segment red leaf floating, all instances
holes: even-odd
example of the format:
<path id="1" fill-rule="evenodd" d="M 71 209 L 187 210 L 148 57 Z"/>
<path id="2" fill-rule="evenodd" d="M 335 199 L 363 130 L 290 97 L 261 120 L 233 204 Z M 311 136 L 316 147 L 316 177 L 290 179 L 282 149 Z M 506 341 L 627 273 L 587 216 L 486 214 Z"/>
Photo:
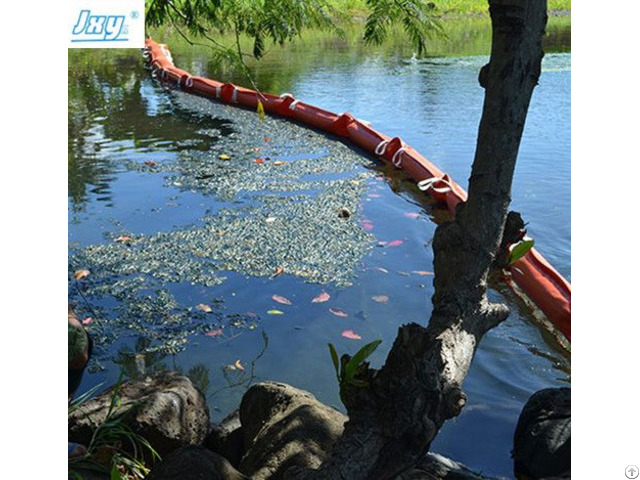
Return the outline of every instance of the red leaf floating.
<path id="1" fill-rule="evenodd" d="M 385 295 L 377 295 L 372 297 L 373 300 L 379 303 L 387 303 L 389 299 L 389 297 Z"/>
<path id="2" fill-rule="evenodd" d="M 336 316 L 344 318 L 348 316 L 345 312 L 339 309 L 331 308 L 330 307 L 329 311 Z"/>
<path id="3" fill-rule="evenodd" d="M 92 317 L 87 317 L 82 320 L 82 325 L 87 325 L 91 324 L 93 320 Z"/>
<path id="4" fill-rule="evenodd" d="M 265 143 L 266 142 L 272 141 L 271 140 L 271 138 L 266 136 L 264 138 Z"/>
<path id="5" fill-rule="evenodd" d="M 366 230 L 372 230 L 373 228 L 373 224 L 371 221 L 367 220 L 363 220 L 362 223 L 363 228 Z"/>
<path id="6" fill-rule="evenodd" d="M 320 303 L 328 301 L 330 299 L 330 295 L 327 292 L 323 291 L 311 301 L 313 302 L 311 303 Z"/>
<path id="7" fill-rule="evenodd" d="M 402 240 L 395 240 L 388 243 L 387 242 L 387 246 L 391 247 L 396 246 L 398 246 L 404 243 Z"/>
<path id="8" fill-rule="evenodd" d="M 253 160 L 255 161 L 254 162 L 258 164 L 264 164 L 264 162 L 265 162 L 263 158 L 257 158 Z"/>
<path id="9" fill-rule="evenodd" d="M 156 162 L 152 161 L 146 161 L 143 163 L 151 167 L 155 167 L 157 164 Z"/>
<path id="10" fill-rule="evenodd" d="M 272 298 L 275 301 L 282 304 L 288 305 L 292 305 L 292 302 L 286 298 L 282 296 L 277 295 L 273 295 Z"/>
<path id="11" fill-rule="evenodd" d="M 419 213 L 413 212 L 405 212 L 404 215 L 406 217 L 414 219 L 418 218 L 420 215 Z"/>
<path id="12" fill-rule="evenodd" d="M 205 334 L 206 336 L 213 337 L 219 336 L 223 334 L 223 330 L 221 329 L 217 329 L 219 330 L 213 330 L 206 333 Z"/>
<path id="13" fill-rule="evenodd" d="M 359 340 L 362 338 L 361 336 L 357 334 L 352 330 L 345 330 L 342 332 L 342 336 L 350 339 Z"/>
<path id="14" fill-rule="evenodd" d="M 123 243 L 125 242 L 129 242 L 133 241 L 133 238 L 129 236 L 124 235 L 115 239 L 115 242 Z"/>

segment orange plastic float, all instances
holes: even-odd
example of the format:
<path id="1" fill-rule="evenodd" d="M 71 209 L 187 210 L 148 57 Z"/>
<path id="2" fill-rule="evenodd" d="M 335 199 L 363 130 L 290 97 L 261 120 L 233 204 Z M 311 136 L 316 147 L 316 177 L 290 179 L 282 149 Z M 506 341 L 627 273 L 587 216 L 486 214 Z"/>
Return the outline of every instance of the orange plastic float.
<path id="1" fill-rule="evenodd" d="M 453 216 L 457 205 L 467 199 L 467 192 L 417 151 L 397 137 L 392 138 L 371 128 L 368 123 L 358 119 L 347 113 L 338 114 L 324 110 L 296 99 L 290 93 L 279 96 L 261 93 L 229 83 L 222 83 L 205 78 L 195 76 L 174 66 L 168 46 L 147 39 L 144 54 L 150 66 L 162 81 L 170 82 L 185 91 L 230 104 L 256 109 L 259 100 L 263 105 L 265 112 L 289 118 L 343 138 L 403 170 L 416 181 L 419 188 L 447 206 Z M 570 342 L 571 336 L 571 285 L 535 249 L 531 249 L 527 254 L 509 266 L 512 281 L 506 282 L 512 289 L 519 289 L 518 293 L 524 293 L 549 319 Z"/>

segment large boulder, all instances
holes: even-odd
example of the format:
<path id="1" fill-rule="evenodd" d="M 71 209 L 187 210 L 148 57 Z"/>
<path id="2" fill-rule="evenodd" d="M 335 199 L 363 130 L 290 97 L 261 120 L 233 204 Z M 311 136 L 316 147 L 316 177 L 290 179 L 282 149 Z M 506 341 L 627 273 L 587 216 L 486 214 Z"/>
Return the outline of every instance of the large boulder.
<path id="1" fill-rule="evenodd" d="M 245 476 L 241 474 L 223 457 L 211 451 L 204 447 L 194 446 L 182 448 L 171 453 L 152 469 L 145 480 L 249 480 Z"/>
<path id="2" fill-rule="evenodd" d="M 254 480 L 282 480 L 286 470 L 292 466 L 307 468 L 317 468 L 324 461 L 343 432 L 346 416 L 336 410 L 321 403 L 311 394 L 282 383 L 266 382 L 252 386 L 243 397 L 239 411 L 243 437 L 246 452 L 239 465 L 239 470 Z"/>
<path id="3" fill-rule="evenodd" d="M 124 382 L 119 387 L 115 386 L 85 403 L 69 415 L 69 441 L 88 445 L 94 430 L 106 420 L 114 394 L 120 396 L 120 405 L 113 411 L 117 415 L 124 415 L 124 423 L 149 442 L 154 449 L 162 456 L 183 446 L 202 444 L 209 431 L 209 412 L 205 398 L 194 386 L 188 378 L 174 373 L 164 373 L 157 376 Z"/>
<path id="4" fill-rule="evenodd" d="M 209 434 L 205 440 L 203 446 L 224 457 L 236 468 L 239 464 L 241 459 L 245 452 L 244 446 L 243 433 L 240 421 L 239 409 L 236 409 L 218 424 L 213 426 Z"/>
<path id="5" fill-rule="evenodd" d="M 571 464 L 571 390 L 567 388 L 557 388 L 541 390 L 530 397 L 520 415 L 514 436 L 514 446 L 512 454 L 514 461 L 514 472 L 518 478 L 542 479 L 555 478 L 570 478 Z"/>

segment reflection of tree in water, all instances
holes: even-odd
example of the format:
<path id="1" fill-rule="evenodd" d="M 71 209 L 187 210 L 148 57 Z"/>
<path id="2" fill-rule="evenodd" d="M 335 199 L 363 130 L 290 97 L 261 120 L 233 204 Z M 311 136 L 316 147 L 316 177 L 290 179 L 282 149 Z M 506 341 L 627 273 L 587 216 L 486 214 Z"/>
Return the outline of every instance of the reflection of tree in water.
<path id="1" fill-rule="evenodd" d="M 200 117 L 173 107 L 161 87 L 155 85 L 143 67 L 142 59 L 136 51 L 133 56 L 89 55 L 85 52 L 69 53 L 68 161 L 68 193 L 73 211 L 82 211 L 85 207 L 90 193 L 97 195 L 99 201 L 112 202 L 110 188 L 125 156 L 143 161 L 145 155 L 184 150 L 208 151 L 217 138 L 216 134 L 225 135 L 231 132 L 230 121 Z"/>
<path id="2" fill-rule="evenodd" d="M 137 379 L 167 371 L 168 369 L 164 362 L 166 354 L 159 351 L 149 351 L 152 341 L 146 337 L 140 336 L 136 341 L 135 345 L 132 350 L 131 345 L 125 345 L 121 347 L 112 362 L 120 366 L 122 372 L 125 377 L 131 379 Z"/>
<path id="3" fill-rule="evenodd" d="M 244 392 L 256 381 L 255 369 L 257 363 L 265 353 L 268 346 L 268 337 L 263 329 L 262 334 L 263 347 L 254 359 L 247 365 L 228 365 L 219 367 L 226 385 L 218 386 L 217 390 L 211 391 L 211 375 L 210 368 L 203 363 L 194 364 L 185 374 L 183 367 L 175 364 L 176 358 L 173 354 L 171 367 L 166 365 L 167 354 L 151 349 L 152 341 L 147 337 L 142 336 L 138 337 L 134 346 L 126 345 L 122 346 L 113 360 L 113 363 L 119 366 L 124 378 L 135 380 L 169 371 L 173 371 L 186 376 L 191 380 L 195 387 L 199 389 L 205 397 L 210 398 L 224 391 L 240 389 Z"/>

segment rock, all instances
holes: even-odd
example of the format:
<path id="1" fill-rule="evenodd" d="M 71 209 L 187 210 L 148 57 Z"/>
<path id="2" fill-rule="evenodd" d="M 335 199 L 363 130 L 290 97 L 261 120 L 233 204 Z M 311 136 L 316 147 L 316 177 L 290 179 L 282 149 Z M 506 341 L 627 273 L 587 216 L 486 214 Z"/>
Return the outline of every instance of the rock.
<path id="1" fill-rule="evenodd" d="M 161 462 L 152 469 L 150 473 L 146 476 L 146 480 L 249 480 L 245 476 L 240 473 L 223 457 L 203 447 L 197 446 L 189 446 L 176 450 L 170 454 Z"/>
<path id="2" fill-rule="evenodd" d="M 218 424 L 213 426 L 203 445 L 210 450 L 223 456 L 236 468 L 239 464 L 241 459 L 245 452 L 244 448 L 243 435 L 240 419 L 239 410 L 236 409 Z"/>
<path id="3" fill-rule="evenodd" d="M 240 463 L 239 470 L 254 480 L 280 480 L 284 478 L 284 472 L 290 467 L 317 468 L 325 459 L 342 434 L 347 417 L 336 410 L 321 404 L 312 394 L 281 383 L 265 382 L 252 386 L 243 397 L 240 408 L 240 417 L 246 452 Z"/>
<path id="4" fill-rule="evenodd" d="M 491 480 L 491 477 L 486 477 L 474 472 L 462 464 L 442 456 L 438 454 L 429 452 L 415 467 L 399 475 L 396 480 Z"/>
<path id="5" fill-rule="evenodd" d="M 124 382 L 120 387 L 121 406 L 116 409 L 117 415 L 126 414 L 124 421 L 134 432 L 145 438 L 162 457 L 175 449 L 185 446 L 202 444 L 209 431 L 209 413 L 205 398 L 193 385 L 188 378 L 174 373 L 165 373 L 158 376 Z M 69 440 L 87 445 L 95 428 L 104 422 L 116 387 L 112 387 L 97 397 L 86 402 L 69 416 Z"/>
<path id="6" fill-rule="evenodd" d="M 563 478 L 570 478 L 571 464 L 571 390 L 567 388 L 541 390 L 530 397 L 520 415 L 514 436 L 514 447 L 512 454 L 514 461 L 514 471 L 517 476 L 526 476 L 532 479 Z"/>

